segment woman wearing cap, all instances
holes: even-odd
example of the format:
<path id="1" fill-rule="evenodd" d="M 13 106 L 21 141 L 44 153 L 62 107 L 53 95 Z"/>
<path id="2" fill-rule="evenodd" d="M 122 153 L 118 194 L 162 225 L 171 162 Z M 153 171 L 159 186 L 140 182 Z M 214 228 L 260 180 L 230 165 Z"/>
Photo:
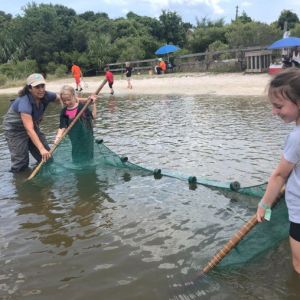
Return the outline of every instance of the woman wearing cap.
<path id="1" fill-rule="evenodd" d="M 11 172 L 19 172 L 25 170 L 29 164 L 29 151 L 38 162 L 42 160 L 47 161 L 51 155 L 49 152 L 50 148 L 44 135 L 40 130 L 39 126 L 45 110 L 50 102 L 60 101 L 59 95 L 55 93 L 46 91 L 45 86 L 46 83 L 44 77 L 40 74 L 35 73 L 30 75 L 27 79 L 26 85 L 19 93 L 19 95 L 11 104 L 8 111 L 4 117 L 3 125 L 5 137 L 8 145 L 11 156 Z"/>

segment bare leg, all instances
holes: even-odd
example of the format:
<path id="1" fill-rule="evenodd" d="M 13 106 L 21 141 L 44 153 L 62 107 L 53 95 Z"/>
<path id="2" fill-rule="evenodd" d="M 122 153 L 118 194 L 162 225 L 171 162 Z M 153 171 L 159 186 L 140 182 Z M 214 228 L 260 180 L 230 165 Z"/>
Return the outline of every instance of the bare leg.
<path id="1" fill-rule="evenodd" d="M 292 255 L 292 260 L 294 269 L 299 275 L 300 273 L 300 242 L 297 241 L 291 237 L 289 237 L 290 244 Z"/>

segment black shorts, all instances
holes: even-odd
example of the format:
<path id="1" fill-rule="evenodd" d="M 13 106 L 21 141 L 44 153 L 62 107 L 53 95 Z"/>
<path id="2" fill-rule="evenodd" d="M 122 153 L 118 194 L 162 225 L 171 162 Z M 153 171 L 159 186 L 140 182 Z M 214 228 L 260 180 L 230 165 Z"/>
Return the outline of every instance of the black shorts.
<path id="1" fill-rule="evenodd" d="M 113 85 L 113 81 L 112 83 L 108 83 L 108 84 L 111 89 Z"/>
<path id="2" fill-rule="evenodd" d="M 295 240 L 299 242 L 300 242 L 300 224 L 291 222 L 290 224 L 290 228 L 289 235 Z"/>

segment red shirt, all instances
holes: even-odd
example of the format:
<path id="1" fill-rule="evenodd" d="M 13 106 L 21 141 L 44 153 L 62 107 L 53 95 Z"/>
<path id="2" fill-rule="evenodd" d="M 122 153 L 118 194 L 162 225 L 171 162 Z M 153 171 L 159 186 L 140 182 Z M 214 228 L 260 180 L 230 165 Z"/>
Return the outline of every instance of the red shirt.
<path id="1" fill-rule="evenodd" d="M 109 83 L 113 83 L 114 79 L 113 74 L 111 71 L 106 71 L 105 76 L 107 80 Z"/>

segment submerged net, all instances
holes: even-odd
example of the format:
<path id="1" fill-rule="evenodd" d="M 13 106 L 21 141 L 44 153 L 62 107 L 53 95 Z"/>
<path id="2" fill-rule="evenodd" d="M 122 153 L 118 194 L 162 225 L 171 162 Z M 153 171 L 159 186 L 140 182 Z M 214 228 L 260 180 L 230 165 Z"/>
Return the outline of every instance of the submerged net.
<path id="1" fill-rule="evenodd" d="M 107 166 L 111 166 L 116 168 L 142 172 L 146 175 L 153 175 L 157 180 L 164 176 L 185 181 L 190 185 L 202 185 L 227 191 L 237 192 L 240 194 L 259 197 L 263 196 L 266 187 L 266 183 L 258 185 L 242 187 L 239 182 L 235 181 L 231 182 L 220 182 L 220 181 L 202 178 L 192 175 L 186 175 L 179 172 L 148 167 L 141 164 L 137 164 L 130 162 L 126 156 L 120 156 L 107 147 L 101 139 L 96 140 L 91 136 L 87 136 L 84 142 L 78 142 L 72 137 L 64 139 L 59 145 L 53 155 L 53 160 L 45 163 L 38 174 L 38 176 L 42 176 L 45 174 L 59 174 L 71 169 L 78 170 L 82 170 L 88 168 L 99 168 Z"/>
<path id="2" fill-rule="evenodd" d="M 79 170 L 109 168 L 125 169 L 133 175 L 152 176 L 158 180 L 164 176 L 174 178 L 185 181 L 192 186 L 197 185 L 203 185 L 211 188 L 220 190 L 224 193 L 239 195 L 246 195 L 246 198 L 251 199 L 247 196 L 256 197 L 262 197 L 265 191 L 267 182 L 259 185 L 242 187 L 238 181 L 230 182 L 222 182 L 193 176 L 189 176 L 176 172 L 148 167 L 130 162 L 127 157 L 120 156 L 106 146 L 102 140 L 96 140 L 92 137 L 89 137 L 93 142 L 84 144 L 82 142 L 77 145 L 76 151 L 72 150 L 72 144 L 69 138 L 64 139 L 59 145 L 53 155 L 53 160 L 45 163 L 40 170 L 36 177 L 41 178 L 44 176 L 63 176 L 71 170 Z M 288 236 L 288 226 L 287 209 L 283 200 L 273 209 L 271 221 L 258 224 L 221 263 L 220 266 L 230 265 L 244 263 L 263 252 L 277 245 L 279 241 Z M 90 148 L 86 149 L 88 144 Z"/>

